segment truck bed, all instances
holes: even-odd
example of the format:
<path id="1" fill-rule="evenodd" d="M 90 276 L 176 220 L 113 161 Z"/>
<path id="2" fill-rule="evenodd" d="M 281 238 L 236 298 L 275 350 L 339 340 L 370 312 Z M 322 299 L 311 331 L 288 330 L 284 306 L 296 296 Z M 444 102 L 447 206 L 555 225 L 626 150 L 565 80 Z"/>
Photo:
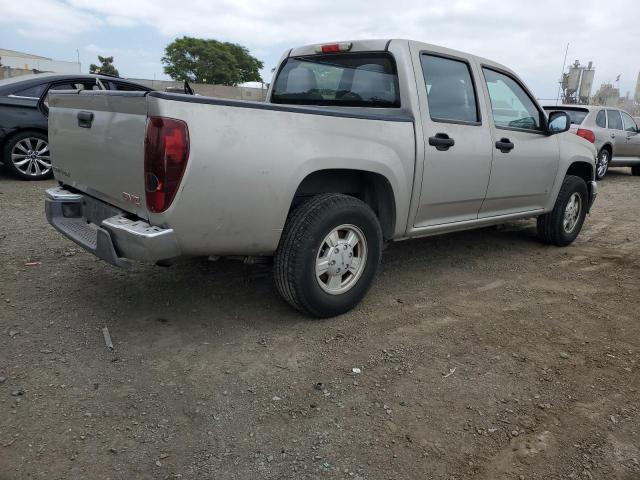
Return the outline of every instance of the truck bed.
<path id="1" fill-rule="evenodd" d="M 175 230 L 181 252 L 188 255 L 233 254 L 272 254 L 276 248 L 295 192 L 304 178 L 318 168 L 355 169 L 378 172 L 388 178 L 394 191 L 403 192 L 396 206 L 397 234 L 405 232 L 415 165 L 415 139 L 412 115 L 401 109 L 364 109 L 290 106 L 157 92 L 84 91 L 52 93 L 50 103 L 50 141 L 55 177 L 62 185 L 95 198 L 155 225 Z M 171 206 L 164 213 L 153 213 L 145 206 L 144 143 L 147 118 L 157 116 L 183 120 L 188 126 L 189 158 L 179 189 Z M 78 114 L 93 117 L 90 128 L 80 126 Z"/>

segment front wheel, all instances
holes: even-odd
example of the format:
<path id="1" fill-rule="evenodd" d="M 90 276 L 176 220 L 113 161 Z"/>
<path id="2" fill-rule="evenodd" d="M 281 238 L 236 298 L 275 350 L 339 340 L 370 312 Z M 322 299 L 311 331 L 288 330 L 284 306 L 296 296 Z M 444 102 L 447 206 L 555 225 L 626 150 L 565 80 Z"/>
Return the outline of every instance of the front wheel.
<path id="1" fill-rule="evenodd" d="M 367 204 L 354 197 L 340 194 L 322 194 L 313 197 L 297 207 L 287 222 L 274 260 L 274 274 L 276 286 L 281 296 L 296 309 L 315 317 L 331 317 L 347 312 L 360 302 L 369 289 L 377 272 L 381 257 L 383 237 L 380 224 L 375 214 Z"/>
<path id="2" fill-rule="evenodd" d="M 580 232 L 586 216 L 588 205 L 588 192 L 586 183 L 582 178 L 568 174 L 564 180 L 552 211 L 539 217 L 537 221 L 537 227 L 538 235 L 543 242 L 560 246 L 570 245 L 577 237 Z"/>
<path id="3" fill-rule="evenodd" d="M 636 165 L 638 166 L 633 166 L 631 169 L 633 177 L 634 176 L 640 176 L 640 165 Z"/>

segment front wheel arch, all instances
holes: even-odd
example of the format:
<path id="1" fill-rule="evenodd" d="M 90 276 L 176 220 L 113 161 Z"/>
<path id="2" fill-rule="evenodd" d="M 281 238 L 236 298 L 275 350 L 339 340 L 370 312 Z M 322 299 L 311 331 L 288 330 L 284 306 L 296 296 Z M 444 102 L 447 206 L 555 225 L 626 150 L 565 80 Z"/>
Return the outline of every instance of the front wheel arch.
<path id="1" fill-rule="evenodd" d="M 561 188 L 551 211 L 538 217 L 537 220 L 537 233 L 542 242 L 559 246 L 566 246 L 572 243 L 581 231 L 586 215 L 589 202 L 589 194 L 587 186 L 581 177 L 574 175 L 567 175 L 563 180 Z M 574 228 L 570 231 L 563 230 L 563 221 L 565 221 L 567 213 L 573 213 L 568 208 L 567 204 L 573 195 L 579 195 L 580 199 L 580 210 L 575 213 L 575 221 Z"/>

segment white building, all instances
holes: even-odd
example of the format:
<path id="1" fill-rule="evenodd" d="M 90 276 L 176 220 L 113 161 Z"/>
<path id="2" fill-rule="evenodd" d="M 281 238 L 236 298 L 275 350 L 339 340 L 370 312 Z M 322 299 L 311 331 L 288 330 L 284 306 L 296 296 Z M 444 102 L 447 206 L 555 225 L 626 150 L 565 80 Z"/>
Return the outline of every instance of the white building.
<path id="1" fill-rule="evenodd" d="M 21 52 L 0 48 L 0 64 L 3 66 L 17 69 L 30 70 L 34 69 L 45 72 L 51 72 L 69 74 L 80 73 L 81 69 L 80 64 L 76 62 L 63 61 L 59 61 L 49 58 Z"/>

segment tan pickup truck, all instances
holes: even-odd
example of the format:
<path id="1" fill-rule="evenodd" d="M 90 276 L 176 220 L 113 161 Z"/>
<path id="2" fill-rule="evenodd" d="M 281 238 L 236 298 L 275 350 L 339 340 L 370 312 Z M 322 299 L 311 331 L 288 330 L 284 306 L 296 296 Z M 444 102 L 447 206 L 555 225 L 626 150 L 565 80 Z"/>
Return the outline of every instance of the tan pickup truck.
<path id="1" fill-rule="evenodd" d="M 60 185 L 47 191 L 46 212 L 52 225 L 87 250 L 114 265 L 125 266 L 132 260 L 167 263 L 182 256 L 273 256 L 276 289 L 290 305 L 312 316 L 327 317 L 349 311 L 366 295 L 377 273 L 384 243 L 480 227 L 523 218 L 537 218 L 540 239 L 559 246 L 571 244 L 581 230 L 586 215 L 596 195 L 594 145 L 568 132 L 571 123 L 565 111 L 546 114 L 516 74 L 500 64 L 457 51 L 413 41 L 384 39 L 310 45 L 289 50 L 283 56 L 264 103 L 239 101 L 157 92 L 68 91 L 51 93 L 49 133 L 54 174 Z"/>

